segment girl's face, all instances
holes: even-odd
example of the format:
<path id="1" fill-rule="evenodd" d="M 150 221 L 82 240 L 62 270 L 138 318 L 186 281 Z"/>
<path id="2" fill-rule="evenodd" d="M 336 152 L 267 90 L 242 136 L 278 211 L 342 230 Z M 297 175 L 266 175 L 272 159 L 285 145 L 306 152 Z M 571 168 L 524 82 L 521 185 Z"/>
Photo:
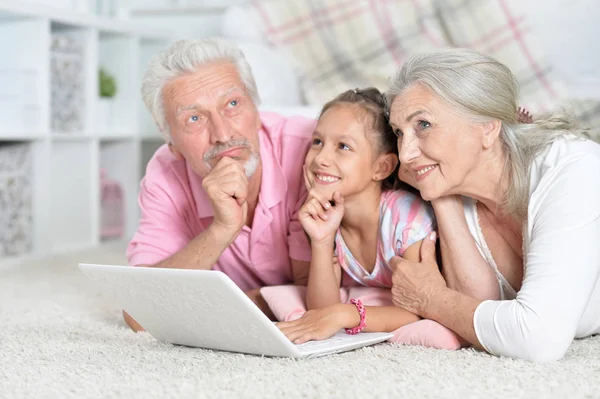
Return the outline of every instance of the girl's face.
<path id="1" fill-rule="evenodd" d="M 337 105 L 327 110 L 321 117 L 313 134 L 311 146 L 305 158 L 305 172 L 310 185 L 331 200 L 335 191 L 339 191 L 345 199 L 363 191 L 373 184 L 380 184 L 381 175 L 386 173 L 381 171 L 380 159 L 372 141 L 374 135 L 369 131 L 371 119 L 366 112 L 357 106 L 349 104 L 347 105 Z M 394 160 L 396 155 L 392 154 Z"/>
<path id="2" fill-rule="evenodd" d="M 394 99 L 390 114 L 390 123 L 398 137 L 398 144 L 400 164 L 398 178 L 418 189 L 425 200 L 431 200 L 450 194 L 462 194 L 466 187 L 469 175 L 475 168 L 480 158 L 480 154 L 486 147 L 486 124 L 473 124 L 457 114 L 453 110 L 426 87 L 417 84 L 408 88 Z"/>

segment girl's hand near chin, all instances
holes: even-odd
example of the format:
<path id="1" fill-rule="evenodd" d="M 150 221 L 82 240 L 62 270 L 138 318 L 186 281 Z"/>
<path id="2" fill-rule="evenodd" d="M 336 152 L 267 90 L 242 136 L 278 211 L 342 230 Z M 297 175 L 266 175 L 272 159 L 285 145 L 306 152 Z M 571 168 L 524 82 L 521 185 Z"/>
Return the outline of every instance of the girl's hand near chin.
<path id="1" fill-rule="evenodd" d="M 339 192 L 335 192 L 333 196 L 334 200 L 334 205 L 331 204 L 327 198 L 317 191 L 313 189 L 311 189 L 305 203 L 299 211 L 299 220 L 305 231 L 311 239 L 311 245 L 330 244 L 334 241 L 336 232 L 339 227 L 344 214 L 344 202 L 343 198 Z"/>

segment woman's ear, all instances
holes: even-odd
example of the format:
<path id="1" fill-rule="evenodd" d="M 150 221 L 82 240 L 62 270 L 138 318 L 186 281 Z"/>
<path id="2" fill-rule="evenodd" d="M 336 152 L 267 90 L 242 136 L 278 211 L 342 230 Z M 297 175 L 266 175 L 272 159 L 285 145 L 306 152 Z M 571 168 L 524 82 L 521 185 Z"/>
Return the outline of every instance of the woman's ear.
<path id="1" fill-rule="evenodd" d="M 502 123 L 498 120 L 493 120 L 482 124 L 482 144 L 483 148 L 488 149 L 492 147 L 494 143 L 498 140 L 500 134 Z"/>
<path id="2" fill-rule="evenodd" d="M 180 151 L 171 143 L 169 143 L 168 146 L 170 151 L 176 159 L 176 160 L 180 161 L 184 160 L 184 158 Z"/>
<path id="3" fill-rule="evenodd" d="M 385 179 L 391 175 L 394 172 L 399 161 L 397 154 L 392 153 L 381 155 L 377 158 L 375 172 L 373 176 L 373 180 L 380 181 Z"/>

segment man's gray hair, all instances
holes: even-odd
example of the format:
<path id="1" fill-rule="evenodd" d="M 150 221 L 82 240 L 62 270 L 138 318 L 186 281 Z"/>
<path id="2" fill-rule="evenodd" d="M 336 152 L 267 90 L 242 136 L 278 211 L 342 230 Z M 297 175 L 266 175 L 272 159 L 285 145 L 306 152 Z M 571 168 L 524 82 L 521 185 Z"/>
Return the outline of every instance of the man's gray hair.
<path id="1" fill-rule="evenodd" d="M 141 92 L 143 100 L 159 129 L 167 142 L 171 142 L 171 137 L 166 118 L 163 96 L 164 86 L 170 81 L 185 74 L 194 72 L 205 65 L 216 62 L 229 62 L 235 66 L 242 81 L 248 93 L 257 107 L 261 103 L 252 70 L 243 53 L 234 42 L 221 38 L 211 38 L 179 40 L 174 43 L 166 50 L 153 57 L 149 63 L 142 82 Z"/>
<path id="2" fill-rule="evenodd" d="M 459 48 L 448 48 L 413 56 L 406 60 L 402 67 L 391 80 L 390 88 L 386 94 L 388 109 L 395 97 L 414 84 L 422 84 L 461 115 L 474 122 L 486 122 L 498 119 L 502 125 L 500 135 L 507 157 L 506 169 L 509 174 L 509 187 L 504 199 L 505 210 L 518 217 L 525 217 L 528 203 L 529 169 L 535 157 L 556 139 L 566 134 L 590 138 L 586 129 L 580 129 L 574 119 L 564 112 L 535 118 L 533 123 L 525 124 L 519 123 L 517 114 L 518 104 L 518 84 L 510 69 L 495 59 L 472 50 Z"/>

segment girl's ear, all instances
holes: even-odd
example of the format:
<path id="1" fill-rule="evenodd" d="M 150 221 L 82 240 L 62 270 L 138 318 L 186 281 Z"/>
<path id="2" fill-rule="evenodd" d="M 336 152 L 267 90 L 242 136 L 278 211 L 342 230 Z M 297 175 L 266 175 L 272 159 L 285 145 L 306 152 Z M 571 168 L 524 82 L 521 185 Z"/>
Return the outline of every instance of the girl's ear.
<path id="1" fill-rule="evenodd" d="M 494 120 L 489 122 L 482 124 L 482 145 L 484 149 L 488 149 L 492 147 L 494 143 L 498 140 L 500 133 L 502 125 L 499 120 Z"/>
<path id="2" fill-rule="evenodd" d="M 380 155 L 377 159 L 376 164 L 375 171 L 373 175 L 373 180 L 378 181 L 384 180 L 392 174 L 395 170 L 399 160 L 397 154 L 392 153 Z"/>
<path id="3" fill-rule="evenodd" d="M 178 161 L 184 160 L 184 158 L 183 156 L 175 146 L 171 143 L 169 143 L 168 146 L 170 151 Z"/>

